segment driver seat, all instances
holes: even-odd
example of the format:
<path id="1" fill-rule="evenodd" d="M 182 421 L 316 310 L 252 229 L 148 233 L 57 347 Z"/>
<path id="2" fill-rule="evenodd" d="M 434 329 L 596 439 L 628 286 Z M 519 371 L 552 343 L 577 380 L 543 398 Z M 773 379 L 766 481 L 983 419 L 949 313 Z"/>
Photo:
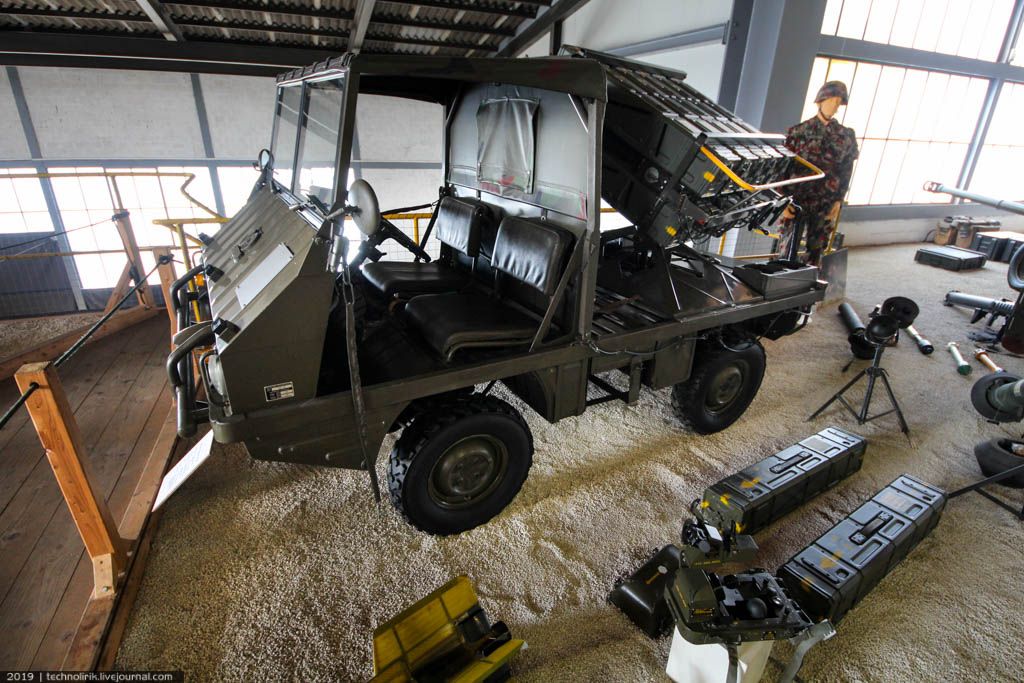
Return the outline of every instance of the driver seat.
<path id="1" fill-rule="evenodd" d="M 362 271 L 366 282 L 388 299 L 396 297 L 406 299 L 417 295 L 452 292 L 462 289 L 470 276 L 438 259 L 429 263 L 417 262 L 376 262 L 364 264 Z M 470 258 L 475 258 L 479 252 L 482 231 L 493 222 L 492 208 L 481 200 L 448 196 L 442 199 L 439 205 L 435 231 L 440 242 Z"/>

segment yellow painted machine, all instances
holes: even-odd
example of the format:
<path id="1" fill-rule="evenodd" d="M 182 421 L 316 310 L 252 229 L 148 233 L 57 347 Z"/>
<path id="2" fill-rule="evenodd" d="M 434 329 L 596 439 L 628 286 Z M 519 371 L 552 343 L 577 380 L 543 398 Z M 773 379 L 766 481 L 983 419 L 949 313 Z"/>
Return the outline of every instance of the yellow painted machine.
<path id="1" fill-rule="evenodd" d="M 490 623 L 468 578 L 460 575 L 381 625 L 374 632 L 374 683 L 397 683 L 415 681 L 419 683 L 449 681 L 456 683 L 498 682 L 510 679 L 508 661 L 527 644 L 522 640 L 513 639 L 503 622 Z"/>

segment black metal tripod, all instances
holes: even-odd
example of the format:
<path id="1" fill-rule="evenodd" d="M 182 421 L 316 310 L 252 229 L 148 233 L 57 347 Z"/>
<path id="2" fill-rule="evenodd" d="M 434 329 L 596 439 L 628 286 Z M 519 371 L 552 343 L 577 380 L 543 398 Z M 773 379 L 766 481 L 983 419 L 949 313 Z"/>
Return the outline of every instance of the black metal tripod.
<path id="1" fill-rule="evenodd" d="M 808 421 L 816 417 L 836 401 L 840 402 L 857 420 L 861 424 L 895 413 L 899 422 L 901 430 L 909 439 L 910 430 L 888 379 L 887 371 L 879 365 L 884 348 L 884 344 L 875 343 L 875 350 L 872 365 L 862 370 L 849 382 L 808 418 Z M 881 413 L 869 415 L 870 406 L 875 385 L 880 379 L 893 407 Z M 861 378 L 867 376 L 867 389 L 862 404 L 858 410 L 846 400 L 844 393 L 856 384 Z"/>

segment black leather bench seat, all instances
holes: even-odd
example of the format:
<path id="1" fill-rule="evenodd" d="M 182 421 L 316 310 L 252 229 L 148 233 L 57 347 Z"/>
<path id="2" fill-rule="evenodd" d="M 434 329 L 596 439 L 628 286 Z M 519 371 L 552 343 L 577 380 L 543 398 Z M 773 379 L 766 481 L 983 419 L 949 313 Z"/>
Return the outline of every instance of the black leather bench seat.
<path id="1" fill-rule="evenodd" d="M 463 346 L 509 346 L 529 343 L 537 331 L 538 321 L 500 302 L 492 296 L 478 292 L 468 292 L 457 295 L 443 294 L 418 296 L 414 298 L 406 308 L 406 313 L 429 345 L 445 357 L 449 357 L 454 350 Z"/>
<path id="2" fill-rule="evenodd" d="M 436 261 L 430 263 L 414 262 L 384 262 L 368 263 L 363 266 L 362 271 L 367 282 L 388 298 L 414 290 L 419 293 L 427 294 L 457 291 L 465 285 L 468 278 L 466 273 L 452 269 Z"/>
<path id="3" fill-rule="evenodd" d="M 530 343 L 540 328 L 540 317 L 531 317 L 498 297 L 473 291 L 414 296 L 405 307 L 405 313 L 429 345 L 448 361 L 459 348 L 513 346 Z M 572 238 L 569 232 L 542 221 L 508 216 L 501 223 L 495 240 L 492 262 L 493 267 L 505 276 L 531 288 L 551 301 L 565 267 Z"/>
<path id="4" fill-rule="evenodd" d="M 437 260 L 428 264 L 386 261 L 365 264 L 362 269 L 368 283 L 388 298 L 409 298 L 416 295 L 459 291 L 466 283 L 469 275 Z M 482 231 L 491 225 L 493 215 L 491 207 L 482 201 L 471 198 L 445 197 L 439 204 L 435 230 L 436 238 L 451 249 L 472 258 L 479 254 Z"/>

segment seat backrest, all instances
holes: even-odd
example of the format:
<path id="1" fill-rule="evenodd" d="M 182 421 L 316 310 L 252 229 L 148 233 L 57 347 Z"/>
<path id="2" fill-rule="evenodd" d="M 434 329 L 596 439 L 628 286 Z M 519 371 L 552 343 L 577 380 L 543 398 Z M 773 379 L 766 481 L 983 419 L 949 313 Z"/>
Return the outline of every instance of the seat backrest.
<path id="1" fill-rule="evenodd" d="M 549 297 L 553 295 L 563 272 L 573 236 L 566 230 L 538 220 L 507 216 L 502 221 L 498 230 L 493 251 L 492 264 L 494 268 L 531 287 Z"/>
<path id="2" fill-rule="evenodd" d="M 476 199 L 453 197 L 445 197 L 440 202 L 435 229 L 437 237 L 444 244 L 470 257 L 476 257 L 479 252 L 482 231 L 492 220 L 492 213 L 488 205 Z"/>

